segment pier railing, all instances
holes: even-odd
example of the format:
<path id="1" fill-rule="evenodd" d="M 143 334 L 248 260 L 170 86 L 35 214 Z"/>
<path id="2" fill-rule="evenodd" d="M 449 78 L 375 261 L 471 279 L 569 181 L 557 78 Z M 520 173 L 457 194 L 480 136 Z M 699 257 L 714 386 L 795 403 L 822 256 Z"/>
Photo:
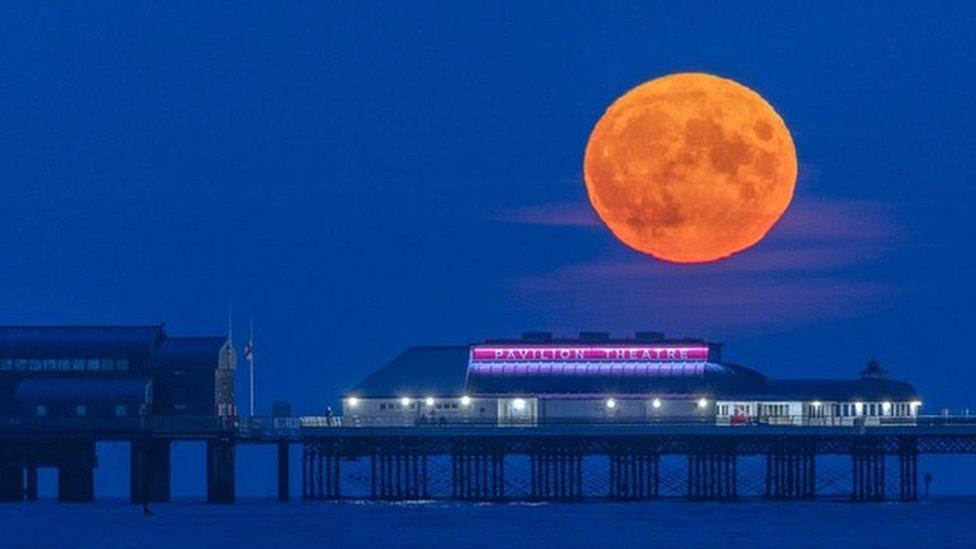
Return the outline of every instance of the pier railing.
<path id="1" fill-rule="evenodd" d="M 717 420 L 713 417 L 699 416 L 652 418 L 546 418 L 533 421 L 516 421 L 500 422 L 496 419 L 474 418 L 438 418 L 437 422 L 416 418 L 403 418 L 397 421 L 381 418 L 358 416 L 242 417 L 187 416 L 109 417 L 0 417 L 0 436 L 85 436 L 129 438 L 145 436 L 170 437 L 217 436 L 259 441 L 300 437 L 304 431 L 334 428 L 360 429 L 377 428 L 449 428 L 502 429 L 556 426 L 607 427 L 623 426 L 630 427 L 678 426 L 689 427 L 726 427 L 730 429 L 747 426 L 761 428 L 766 426 L 883 428 L 891 426 L 904 427 L 929 427 L 976 426 L 976 415 L 925 415 L 909 418 L 882 417 L 814 418 L 803 416 L 782 416 L 771 418 L 754 418 L 747 421 Z"/>

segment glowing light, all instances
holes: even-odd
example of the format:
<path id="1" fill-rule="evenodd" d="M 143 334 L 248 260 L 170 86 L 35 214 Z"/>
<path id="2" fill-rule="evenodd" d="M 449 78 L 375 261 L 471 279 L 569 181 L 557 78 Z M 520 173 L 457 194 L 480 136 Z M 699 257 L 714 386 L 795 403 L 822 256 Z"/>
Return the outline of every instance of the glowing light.
<path id="1" fill-rule="evenodd" d="M 864 407 L 864 404 L 860 402 L 856 402 L 854 403 L 855 415 L 861 415 Z"/>
<path id="2" fill-rule="evenodd" d="M 662 403 L 660 399 L 655 397 L 652 401 L 652 407 L 656 409 L 661 407 Z"/>
<path id="3" fill-rule="evenodd" d="M 815 408 L 818 408 L 823 404 L 819 401 L 813 401 L 812 403 L 811 401 L 811 406 Z"/>
<path id="4" fill-rule="evenodd" d="M 409 397 L 402 397 L 400 400 L 400 404 L 404 407 L 408 407 L 411 405 L 412 401 Z"/>
<path id="5" fill-rule="evenodd" d="M 471 399 L 469 396 L 465 395 L 463 396 L 462 396 L 460 400 L 460 404 L 463 406 L 469 406 L 471 403 Z"/>
<path id="6" fill-rule="evenodd" d="M 612 398 L 608 398 L 606 402 L 606 407 L 609 409 L 613 409 L 615 408 L 617 403 L 616 403 L 615 399 Z"/>
<path id="7" fill-rule="evenodd" d="M 359 403 L 359 399 L 355 397 L 349 397 L 346 402 L 349 407 L 353 408 L 357 407 Z"/>
<path id="8" fill-rule="evenodd" d="M 511 405 L 513 410 L 517 412 L 522 412 L 526 409 L 526 404 L 525 399 L 517 398 L 512 401 Z"/>
<path id="9" fill-rule="evenodd" d="M 707 407 L 708 403 L 707 399 L 703 398 L 702 398 L 698 400 L 697 404 L 698 408 L 703 409 Z"/>
<path id="10" fill-rule="evenodd" d="M 886 401 L 882 403 L 882 410 L 884 414 L 888 414 L 891 410 L 892 405 L 891 402 Z"/>
<path id="11" fill-rule="evenodd" d="M 910 406 L 912 407 L 913 411 L 917 411 L 917 409 L 921 407 L 922 403 L 921 401 L 911 401 Z"/>
<path id="12" fill-rule="evenodd" d="M 434 407 L 435 401 L 433 397 L 426 397 L 425 402 L 426 406 L 430 407 Z"/>
<path id="13" fill-rule="evenodd" d="M 747 248 L 761 240 L 786 209 L 792 199 L 797 173 L 796 150 L 785 122 L 760 95 L 733 81 L 702 73 L 678 73 L 651 80 L 624 94 L 607 109 L 590 135 L 584 157 L 584 177 L 590 202 L 607 227 L 627 246 L 661 259 L 681 263 L 697 263 L 720 259 Z"/>

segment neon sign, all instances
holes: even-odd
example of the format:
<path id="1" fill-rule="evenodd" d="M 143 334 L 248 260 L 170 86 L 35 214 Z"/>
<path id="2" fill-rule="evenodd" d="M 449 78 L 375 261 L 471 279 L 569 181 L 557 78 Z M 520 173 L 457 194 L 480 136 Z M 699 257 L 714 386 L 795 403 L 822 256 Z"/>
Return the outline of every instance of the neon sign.
<path id="1" fill-rule="evenodd" d="M 478 345 L 471 349 L 471 362 L 622 362 L 636 362 L 707 361 L 709 350 L 707 346 L 656 345 L 651 346 L 518 346 Z"/>

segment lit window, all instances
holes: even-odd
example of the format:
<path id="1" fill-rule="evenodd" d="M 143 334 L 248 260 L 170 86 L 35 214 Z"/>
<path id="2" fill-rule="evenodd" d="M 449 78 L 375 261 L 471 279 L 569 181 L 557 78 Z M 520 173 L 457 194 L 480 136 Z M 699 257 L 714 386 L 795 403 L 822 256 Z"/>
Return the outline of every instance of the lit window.
<path id="1" fill-rule="evenodd" d="M 10 359 L 3 359 L 1 360 L 0 361 L 0 371 L 9 371 L 13 369 L 13 361 Z"/>
<path id="2" fill-rule="evenodd" d="M 43 361 L 39 359 L 31 359 L 30 362 L 30 370 L 34 371 L 38 371 L 42 370 L 43 366 Z"/>
<path id="3" fill-rule="evenodd" d="M 72 359 L 72 370 L 78 371 L 82 371 L 85 369 L 86 361 L 85 359 Z"/>
<path id="4" fill-rule="evenodd" d="M 44 405 L 38 405 L 36 408 L 36 415 L 39 417 L 43 417 L 47 416 L 47 407 Z"/>
<path id="5" fill-rule="evenodd" d="M 43 369 L 47 371 L 57 370 L 57 361 L 54 359 L 44 359 L 43 364 Z"/>
<path id="6" fill-rule="evenodd" d="M 97 371 L 101 369 L 101 363 L 99 359 L 95 359 L 89 358 L 91 359 L 87 359 L 87 363 L 86 370 Z"/>
<path id="7" fill-rule="evenodd" d="M 70 359 L 57 359 L 58 366 L 57 366 L 58 370 L 65 371 L 71 370 L 72 366 Z"/>
<path id="8" fill-rule="evenodd" d="M 15 369 L 19 371 L 22 371 L 27 370 L 28 366 L 28 361 L 25 359 L 16 359 L 15 364 Z"/>
<path id="9" fill-rule="evenodd" d="M 116 405 L 115 410 L 115 415 L 118 417 L 123 417 L 127 416 L 127 406 L 125 405 Z"/>
<path id="10" fill-rule="evenodd" d="M 87 407 L 84 405 L 78 405 L 76 408 L 76 415 L 79 416 L 86 416 L 87 414 Z"/>

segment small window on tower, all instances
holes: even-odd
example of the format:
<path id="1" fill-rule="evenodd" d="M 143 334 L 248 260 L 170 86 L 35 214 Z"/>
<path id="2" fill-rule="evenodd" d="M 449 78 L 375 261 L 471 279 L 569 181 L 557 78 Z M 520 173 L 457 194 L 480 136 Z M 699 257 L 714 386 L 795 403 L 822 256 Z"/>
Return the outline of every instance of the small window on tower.
<path id="1" fill-rule="evenodd" d="M 76 408 L 76 415 L 79 416 L 86 416 L 87 414 L 87 407 L 84 405 L 78 405 Z"/>

